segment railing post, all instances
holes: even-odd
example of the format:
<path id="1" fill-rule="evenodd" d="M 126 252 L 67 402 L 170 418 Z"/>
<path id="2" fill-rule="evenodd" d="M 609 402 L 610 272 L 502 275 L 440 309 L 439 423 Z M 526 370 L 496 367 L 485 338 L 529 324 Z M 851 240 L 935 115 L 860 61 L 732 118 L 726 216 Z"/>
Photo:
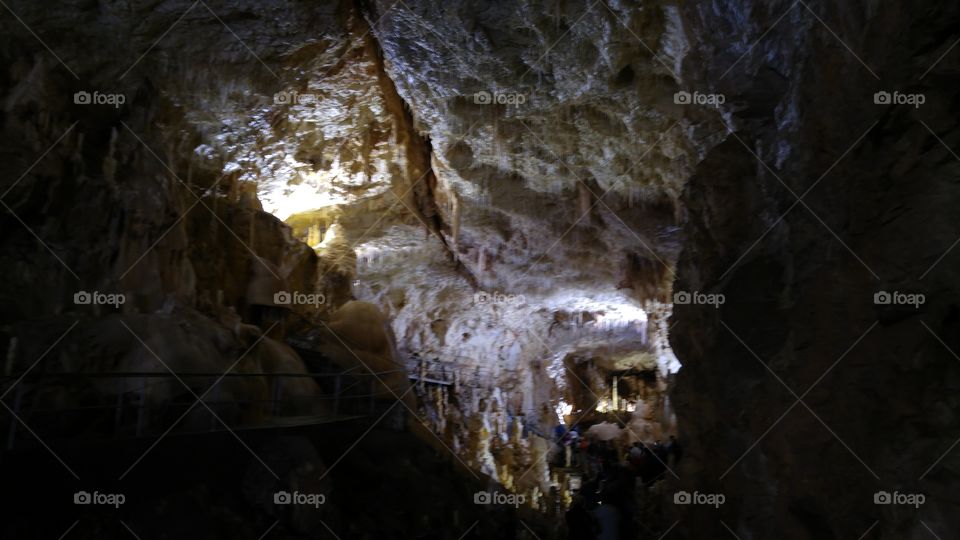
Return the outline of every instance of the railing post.
<path id="1" fill-rule="evenodd" d="M 215 385 L 211 390 L 211 399 L 209 405 L 208 403 L 209 411 L 211 414 L 209 431 L 216 431 L 217 422 L 217 416 L 215 412 L 215 408 L 219 399 L 220 390 L 219 385 L 216 380 Z"/>
<path id="2" fill-rule="evenodd" d="M 369 412 L 373 416 L 375 409 L 375 398 L 376 382 L 377 382 L 375 377 L 371 377 L 370 384 Z"/>
<path id="3" fill-rule="evenodd" d="M 146 385 L 147 387 L 146 376 L 141 379 L 141 384 L 139 396 L 139 401 L 137 413 L 137 419 L 135 433 L 138 437 L 142 435 L 145 427 L 145 417 L 146 395 Z"/>
<path id="4" fill-rule="evenodd" d="M 339 405 L 341 386 L 341 376 L 339 373 L 335 376 L 334 387 L 334 396 L 333 411 L 336 415 L 339 411 Z"/>
<path id="5" fill-rule="evenodd" d="M 116 408 L 114 418 L 114 436 L 119 438 L 121 426 L 122 420 L 122 415 L 123 401 L 124 391 L 119 391 L 117 397 Z M 121 380 L 121 386 L 125 386 L 125 381 Z"/>
<path id="6" fill-rule="evenodd" d="M 282 395 L 282 385 L 280 376 L 275 376 L 273 380 L 272 399 L 273 403 L 272 413 L 275 417 L 280 415 L 280 411 Z"/>
<path id="7" fill-rule="evenodd" d="M 13 450 L 17 428 L 19 420 L 24 389 L 23 381 L 20 382 L 22 383 L 18 385 L 14 403 L 13 414 L 11 417 L 11 422 L 8 434 L 7 450 Z"/>

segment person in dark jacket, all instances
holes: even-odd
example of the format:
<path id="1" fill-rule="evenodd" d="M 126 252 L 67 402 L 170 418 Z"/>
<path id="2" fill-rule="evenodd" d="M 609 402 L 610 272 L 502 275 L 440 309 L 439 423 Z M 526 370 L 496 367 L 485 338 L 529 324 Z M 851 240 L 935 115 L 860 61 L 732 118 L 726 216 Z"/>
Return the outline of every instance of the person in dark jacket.
<path id="1" fill-rule="evenodd" d="M 620 540 L 620 511 L 614 503 L 614 498 L 610 492 L 604 491 L 601 495 L 601 502 L 598 507 L 591 512 L 600 527 L 596 536 L 597 540 Z"/>
<path id="2" fill-rule="evenodd" d="M 598 527 L 594 518 L 586 508 L 584 498 L 579 494 L 574 497 L 570 507 L 565 514 L 568 534 L 567 536 L 568 540 L 594 540 L 598 531 Z"/>
<path id="3" fill-rule="evenodd" d="M 679 461 L 681 459 L 683 450 L 682 447 L 675 437 L 671 435 L 669 438 L 669 442 L 666 447 L 668 452 L 668 456 L 671 461 L 671 466 L 675 466 Z"/>

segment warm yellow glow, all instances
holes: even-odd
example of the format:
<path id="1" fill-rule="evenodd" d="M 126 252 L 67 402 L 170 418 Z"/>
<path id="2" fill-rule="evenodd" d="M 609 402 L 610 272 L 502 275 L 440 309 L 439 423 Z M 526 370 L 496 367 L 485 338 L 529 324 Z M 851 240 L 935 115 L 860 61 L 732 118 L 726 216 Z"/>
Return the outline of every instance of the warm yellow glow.
<path id="1" fill-rule="evenodd" d="M 349 202 L 345 195 L 334 188 L 333 179 L 338 175 L 336 170 L 313 172 L 302 174 L 298 184 L 284 186 L 281 194 L 276 191 L 259 194 L 265 210 L 273 214 L 282 220 L 286 220 L 293 215 Z"/>
<path id="2" fill-rule="evenodd" d="M 328 248 L 338 237 L 342 236 L 342 226 L 338 223 L 333 223 L 326 231 L 323 236 L 323 238 L 316 247 L 323 248 Z"/>
<path id="3" fill-rule="evenodd" d="M 609 400 L 604 398 L 599 401 L 596 408 L 596 411 L 601 413 L 610 411 L 612 408 Z"/>

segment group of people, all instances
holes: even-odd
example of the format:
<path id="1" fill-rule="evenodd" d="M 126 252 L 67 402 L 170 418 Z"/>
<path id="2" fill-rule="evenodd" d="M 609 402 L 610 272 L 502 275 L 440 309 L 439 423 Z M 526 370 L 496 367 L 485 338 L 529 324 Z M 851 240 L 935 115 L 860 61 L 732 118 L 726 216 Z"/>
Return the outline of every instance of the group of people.
<path id="1" fill-rule="evenodd" d="M 645 484 L 649 484 L 662 477 L 666 470 L 675 466 L 682 456 L 682 447 L 675 437 L 671 435 L 668 442 L 664 445 L 658 440 L 649 446 L 639 441 L 634 443 L 629 449 L 625 457 L 627 464 Z"/>
<path id="2" fill-rule="evenodd" d="M 569 429 L 561 425 L 555 429 L 555 442 L 564 451 L 556 453 L 556 459 L 552 464 L 557 467 L 580 468 L 589 475 L 597 474 L 612 466 L 625 466 L 629 468 L 647 484 L 661 477 L 667 468 L 678 462 L 682 455 L 682 447 L 672 434 L 665 445 L 658 439 L 652 444 L 646 444 L 638 440 L 625 450 L 618 440 L 597 440 L 580 434 L 576 426 Z"/>
<path id="3" fill-rule="evenodd" d="M 635 538 L 636 534 L 634 517 L 636 513 L 634 490 L 638 480 L 648 486 L 663 477 L 667 469 L 675 467 L 683 455 L 683 448 L 673 435 L 665 445 L 658 440 L 651 444 L 636 442 L 625 448 L 616 441 L 593 440 L 580 435 L 576 427 L 557 432 L 557 444 L 564 448 L 562 462 L 554 465 L 581 468 L 585 479 L 575 494 L 571 505 L 566 514 L 568 538 L 572 540 L 618 540 L 622 538 Z"/>
<path id="4" fill-rule="evenodd" d="M 604 465 L 613 463 L 617 461 L 617 450 L 612 441 L 594 440 L 589 437 L 580 435 L 578 429 L 574 427 L 568 430 L 562 425 L 557 428 L 555 433 L 557 437 L 556 444 L 562 449 L 562 453 L 558 452 L 554 465 L 560 467 L 576 467 L 584 469 L 588 474 L 597 473 L 603 470 Z"/>

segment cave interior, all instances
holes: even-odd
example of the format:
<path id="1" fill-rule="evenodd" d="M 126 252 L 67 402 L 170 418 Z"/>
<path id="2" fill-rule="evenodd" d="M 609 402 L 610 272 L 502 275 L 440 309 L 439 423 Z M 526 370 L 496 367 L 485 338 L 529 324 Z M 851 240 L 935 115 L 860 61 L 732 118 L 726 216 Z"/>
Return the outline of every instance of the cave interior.
<path id="1" fill-rule="evenodd" d="M 960 3 L 859 0 L 515 0 L 86 0 L 1 0 L 0 31 L 0 227 L 0 476 L 3 480 L 2 538 L 393 539 L 943 539 L 960 537 L 960 170 Z"/>

